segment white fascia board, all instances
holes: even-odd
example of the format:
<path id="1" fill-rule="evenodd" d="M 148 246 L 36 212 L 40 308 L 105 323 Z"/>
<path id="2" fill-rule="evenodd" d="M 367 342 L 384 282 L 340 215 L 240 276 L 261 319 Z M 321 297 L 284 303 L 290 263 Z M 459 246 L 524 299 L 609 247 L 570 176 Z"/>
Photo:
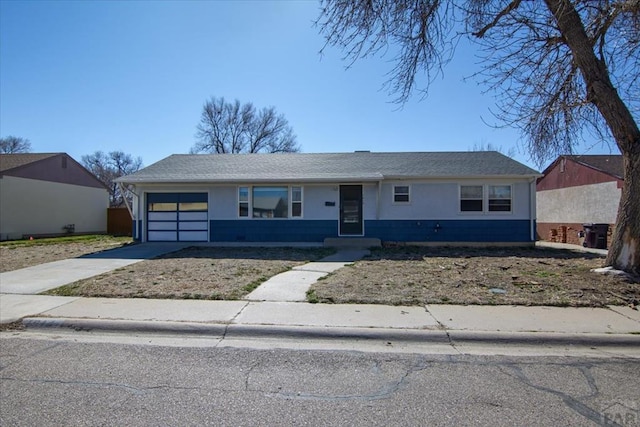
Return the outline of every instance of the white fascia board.
<path id="1" fill-rule="evenodd" d="M 343 177 L 321 178 L 290 178 L 258 179 L 222 179 L 182 180 L 174 180 L 170 179 L 162 180 L 118 181 L 124 183 L 140 185 L 174 184 L 178 185 L 191 184 L 244 184 L 267 183 L 324 183 L 365 182 L 377 182 L 381 179 L 379 176 L 373 177 Z"/>
<path id="2" fill-rule="evenodd" d="M 417 180 L 463 180 L 461 179 L 470 180 L 489 180 L 510 179 L 514 179 L 529 180 L 527 179 L 542 177 L 542 174 L 530 174 L 526 175 L 461 175 L 439 176 L 419 176 L 385 175 L 382 180 L 396 180 L 400 181 Z"/>

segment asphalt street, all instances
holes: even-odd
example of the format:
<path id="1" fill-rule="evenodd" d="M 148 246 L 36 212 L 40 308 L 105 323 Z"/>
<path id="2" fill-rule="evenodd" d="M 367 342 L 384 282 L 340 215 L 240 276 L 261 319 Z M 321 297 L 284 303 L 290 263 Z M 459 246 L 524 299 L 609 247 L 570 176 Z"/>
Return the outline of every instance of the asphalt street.
<path id="1" fill-rule="evenodd" d="M 89 426 L 228 425 L 232 426 L 313 425 L 365 425 L 370 426 L 421 425 L 489 425 L 493 426 L 534 425 L 638 425 L 640 421 L 638 386 L 639 360 L 625 357 L 549 357 L 448 354 L 323 349 L 253 348 L 225 347 L 186 345 L 173 341 L 171 345 L 143 345 L 145 337 L 127 337 L 131 342 L 97 339 L 93 342 L 78 335 L 40 337 L 26 333 L 4 332 L 0 340 L 0 426 Z"/>

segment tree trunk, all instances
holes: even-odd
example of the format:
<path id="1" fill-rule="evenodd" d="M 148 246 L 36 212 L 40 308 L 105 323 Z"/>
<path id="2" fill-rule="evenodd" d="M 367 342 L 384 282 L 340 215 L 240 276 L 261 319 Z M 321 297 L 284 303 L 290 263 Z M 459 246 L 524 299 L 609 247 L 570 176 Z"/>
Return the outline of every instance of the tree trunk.
<path id="1" fill-rule="evenodd" d="M 556 20 L 561 35 L 572 52 L 574 61 L 579 67 L 587 88 L 587 100 L 596 106 L 607 124 L 623 156 L 624 162 L 624 182 L 612 245 L 605 263 L 616 268 L 640 275 L 640 196 L 640 134 L 640 130 L 627 106 L 622 100 L 611 82 L 606 64 L 595 55 L 592 43 L 587 35 L 580 17 L 570 0 L 544 0 Z"/>
<path id="2" fill-rule="evenodd" d="M 624 166 L 624 181 L 613 240 L 607 256 L 606 264 L 616 268 L 640 275 L 640 144 L 635 144 L 635 152 L 623 152 Z"/>

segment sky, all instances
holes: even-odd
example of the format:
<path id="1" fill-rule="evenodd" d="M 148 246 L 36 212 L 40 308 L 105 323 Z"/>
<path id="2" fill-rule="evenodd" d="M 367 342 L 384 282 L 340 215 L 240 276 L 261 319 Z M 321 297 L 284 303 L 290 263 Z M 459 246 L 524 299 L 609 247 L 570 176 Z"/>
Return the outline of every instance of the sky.
<path id="1" fill-rule="evenodd" d="M 318 1 L 60 1 L 52 0 L 28 1 L 0 0 L 0 135 L 28 138 L 34 152 L 66 152 L 77 160 L 96 151 L 121 151 L 141 158 L 145 166 L 177 153 L 188 153 L 195 142 L 195 134 L 204 103 L 213 96 L 253 103 L 258 108 L 272 106 L 290 122 L 303 152 L 396 151 L 468 151 L 475 146 L 491 144 L 505 152 L 514 149 L 515 159 L 539 170 L 543 169 L 532 163 L 517 129 L 493 127 L 494 94 L 483 94 L 483 87 L 469 77 L 478 69 L 473 46 L 461 43 L 452 62 L 444 69 L 444 76 L 435 79 L 425 100 L 416 95 L 400 107 L 382 87 L 393 65 L 388 57 L 375 57 L 358 61 L 348 70 L 341 51 L 329 47 L 320 55 L 325 40 L 313 23 L 320 13 Z M 619 154 L 613 145 L 587 140 L 575 153 L 590 154 Z"/>

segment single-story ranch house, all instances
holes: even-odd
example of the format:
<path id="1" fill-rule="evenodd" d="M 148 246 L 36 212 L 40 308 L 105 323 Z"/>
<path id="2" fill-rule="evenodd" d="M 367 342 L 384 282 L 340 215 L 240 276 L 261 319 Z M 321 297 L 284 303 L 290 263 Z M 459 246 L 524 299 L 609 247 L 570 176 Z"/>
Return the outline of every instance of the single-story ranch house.
<path id="1" fill-rule="evenodd" d="M 303 153 L 172 155 L 131 175 L 119 178 L 120 183 L 131 185 L 135 196 L 132 211 L 134 218 L 134 238 L 143 241 L 251 242 L 323 242 L 327 239 L 345 238 L 370 238 L 382 241 L 430 244 L 534 244 L 536 232 L 536 179 L 540 176 L 538 172 L 497 152 L 421 152 L 387 153 L 355 152 L 312 154 Z"/>

